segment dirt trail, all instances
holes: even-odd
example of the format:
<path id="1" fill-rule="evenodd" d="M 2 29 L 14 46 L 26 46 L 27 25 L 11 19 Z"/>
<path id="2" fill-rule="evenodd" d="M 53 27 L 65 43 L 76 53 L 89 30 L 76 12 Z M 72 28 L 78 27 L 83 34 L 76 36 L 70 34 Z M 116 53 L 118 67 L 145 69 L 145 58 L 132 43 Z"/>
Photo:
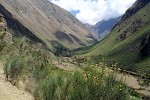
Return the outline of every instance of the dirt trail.
<path id="1" fill-rule="evenodd" d="M 68 60 L 70 60 L 70 58 L 66 57 L 63 58 L 64 61 L 61 60 L 63 59 L 59 60 L 61 59 L 57 60 L 53 60 L 52 63 L 52 64 L 61 69 L 67 70 L 70 71 L 75 70 L 75 68 L 76 68 L 74 64 L 70 63 L 72 62 Z"/>
<path id="2" fill-rule="evenodd" d="M 150 85 L 149 87 L 141 86 L 139 85 L 138 78 L 134 76 L 130 75 L 125 75 L 122 73 L 116 73 L 118 78 L 121 79 L 122 77 L 122 79 L 128 86 L 133 88 L 140 93 L 146 95 L 144 96 L 149 96 L 150 98 Z"/>
<path id="3" fill-rule="evenodd" d="M 0 100 L 34 100 L 34 98 L 29 92 L 21 90 L 14 86 L 9 82 L 7 82 L 5 81 L 5 77 L 3 69 L 3 65 L 1 61 L 0 63 Z"/>

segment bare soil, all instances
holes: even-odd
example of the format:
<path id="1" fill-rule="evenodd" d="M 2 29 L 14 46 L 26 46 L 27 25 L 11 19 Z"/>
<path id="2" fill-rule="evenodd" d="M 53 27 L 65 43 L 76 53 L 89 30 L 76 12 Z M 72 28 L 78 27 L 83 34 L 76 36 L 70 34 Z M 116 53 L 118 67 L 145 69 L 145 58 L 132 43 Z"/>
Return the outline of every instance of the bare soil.
<path id="1" fill-rule="evenodd" d="M 34 97 L 28 92 L 20 89 L 12 85 L 10 82 L 6 81 L 5 82 L 5 77 L 3 69 L 3 65 L 1 61 L 0 63 L 0 100 L 34 100 Z"/>

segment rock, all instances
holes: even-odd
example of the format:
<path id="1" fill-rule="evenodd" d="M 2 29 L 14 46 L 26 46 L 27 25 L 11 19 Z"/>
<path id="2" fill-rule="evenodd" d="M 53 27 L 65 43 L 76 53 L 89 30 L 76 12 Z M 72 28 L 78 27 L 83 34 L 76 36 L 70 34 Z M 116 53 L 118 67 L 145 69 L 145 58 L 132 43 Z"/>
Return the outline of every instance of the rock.
<path id="1" fill-rule="evenodd" d="M 4 42 L 6 42 L 6 44 L 12 44 L 12 35 L 8 32 L 7 31 L 7 24 L 5 19 L 3 15 L 0 13 L 0 38 L 3 39 Z"/>

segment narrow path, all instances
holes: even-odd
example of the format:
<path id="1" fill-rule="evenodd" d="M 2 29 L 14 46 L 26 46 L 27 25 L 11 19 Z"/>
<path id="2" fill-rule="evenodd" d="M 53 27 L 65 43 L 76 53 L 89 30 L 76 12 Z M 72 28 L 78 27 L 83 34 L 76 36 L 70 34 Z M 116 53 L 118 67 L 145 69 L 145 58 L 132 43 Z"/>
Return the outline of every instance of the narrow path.
<path id="1" fill-rule="evenodd" d="M 117 71 L 116 75 L 117 73 L 117 78 L 122 79 L 127 85 L 128 86 L 135 89 L 136 91 L 146 96 L 149 96 L 150 98 L 150 86 L 148 87 L 139 85 L 138 79 L 139 78 L 131 75 L 125 75 L 122 73 L 118 73 Z"/>
<path id="2" fill-rule="evenodd" d="M 71 62 L 67 60 L 70 59 L 68 57 L 64 57 L 63 60 L 65 61 L 59 60 L 54 60 L 53 59 L 52 64 L 56 66 L 54 67 L 58 67 L 58 68 L 70 71 L 75 70 L 75 68 L 76 68 L 74 64 L 70 63 Z"/>
<path id="3" fill-rule="evenodd" d="M 33 96 L 29 93 L 29 92 L 21 90 L 14 86 L 9 82 L 7 82 L 5 81 L 5 77 L 3 69 L 3 65 L 1 61 L 0 64 L 0 100 L 34 100 Z"/>

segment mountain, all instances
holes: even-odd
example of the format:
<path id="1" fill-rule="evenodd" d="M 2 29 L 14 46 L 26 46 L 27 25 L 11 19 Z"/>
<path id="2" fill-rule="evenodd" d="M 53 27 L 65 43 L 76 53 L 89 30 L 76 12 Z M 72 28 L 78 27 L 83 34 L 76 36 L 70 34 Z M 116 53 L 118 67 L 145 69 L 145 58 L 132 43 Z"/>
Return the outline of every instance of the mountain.
<path id="1" fill-rule="evenodd" d="M 106 38 L 95 45 L 91 46 L 91 47 L 79 49 L 81 50 L 76 53 L 86 56 L 96 55 L 96 56 L 100 55 L 106 59 L 106 61 L 111 62 L 116 62 L 120 63 L 120 66 L 125 69 L 132 70 L 140 72 L 145 72 L 150 73 L 150 0 L 137 0 L 133 5 L 132 7 L 128 9 L 119 22 L 115 25 L 110 33 Z"/>
<path id="2" fill-rule="evenodd" d="M 68 49 L 72 49 L 83 46 L 89 45 L 95 42 L 96 41 L 95 37 L 93 37 L 92 33 L 78 20 L 72 15 L 67 11 L 50 2 L 47 0 L 1 0 L 0 3 L 0 13 L 2 13 L 5 17 L 8 25 L 8 29 L 14 33 L 13 35 L 17 36 L 21 36 L 25 35 L 26 36 L 32 40 L 39 42 L 41 42 L 45 45 L 51 50 L 53 51 L 58 47 L 63 47 Z"/>
<path id="3" fill-rule="evenodd" d="M 101 40 L 105 38 L 109 33 L 115 24 L 119 21 L 121 17 L 116 17 L 118 18 L 113 18 L 108 20 L 104 20 L 100 21 L 94 25 L 86 24 L 85 25 L 87 28 L 91 30 L 91 32 L 95 33 L 94 36 L 97 37 L 98 40 Z"/>
<path id="4" fill-rule="evenodd" d="M 96 35 L 100 41 L 101 40 L 106 36 L 108 35 L 108 34 L 116 23 L 120 20 L 121 17 L 116 17 L 118 18 L 114 18 L 107 20 L 103 20 L 90 27 L 92 32 L 96 33 Z"/>

